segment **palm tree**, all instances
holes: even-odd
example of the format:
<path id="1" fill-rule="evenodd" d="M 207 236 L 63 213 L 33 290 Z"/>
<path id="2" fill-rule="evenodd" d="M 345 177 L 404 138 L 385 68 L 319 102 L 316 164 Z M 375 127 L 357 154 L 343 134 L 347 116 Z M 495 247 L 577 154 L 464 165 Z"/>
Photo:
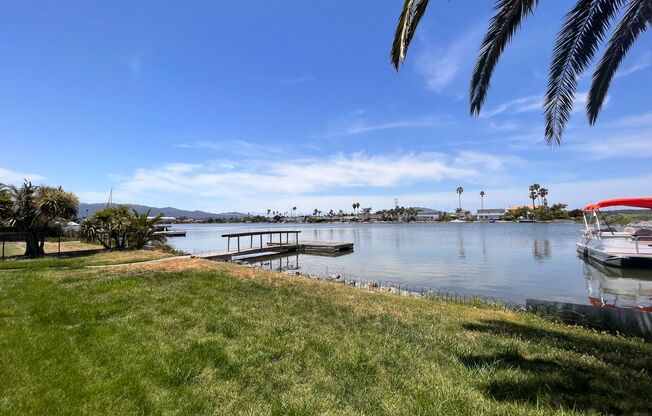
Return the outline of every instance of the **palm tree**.
<path id="1" fill-rule="evenodd" d="M 293 216 L 297 215 L 296 214 L 297 207 L 295 206 L 293 207 L 292 208 Z"/>
<path id="2" fill-rule="evenodd" d="M 267 209 L 267 214 L 268 218 L 269 218 L 271 211 L 271 209 Z"/>
<path id="3" fill-rule="evenodd" d="M 566 15 L 556 40 L 549 72 L 548 87 L 543 106 L 545 115 L 545 136 L 548 144 L 560 144 L 565 127 L 572 113 L 578 78 L 588 67 L 597 51 L 606 42 L 603 56 L 594 69 L 586 107 L 589 124 L 594 125 L 602 107 L 611 82 L 625 56 L 641 34 L 652 24 L 652 0 L 576 0 L 574 5 Z M 469 98 L 471 115 L 479 115 L 488 91 L 492 75 L 502 53 L 524 20 L 531 15 L 540 0 L 496 0 L 493 16 L 486 31 L 470 81 Z M 406 58 L 407 52 L 417 27 L 427 8 L 429 0 L 406 0 L 398 23 L 390 56 L 392 64 L 397 71 Z M 606 34 L 616 19 L 618 23 L 610 38 L 606 41 Z"/>
<path id="4" fill-rule="evenodd" d="M 541 187 L 538 193 L 539 196 L 542 200 L 543 205 L 547 205 L 546 195 L 547 196 L 549 192 L 550 191 L 546 188 Z"/>
<path id="5" fill-rule="evenodd" d="M 140 214 L 134 209 L 131 227 L 131 245 L 137 249 L 142 249 L 147 243 L 155 241 L 160 242 L 165 240 L 165 235 L 156 233 L 156 225 L 161 219 L 163 215 L 160 214 L 152 218 L 150 216 L 151 209 L 148 209 L 146 213 Z"/>
<path id="6" fill-rule="evenodd" d="M 535 203 L 537 196 L 538 198 L 538 194 L 536 191 L 532 190 L 530 190 L 529 198 L 532 199 L 532 204 L 533 212 L 536 208 Z"/>
<path id="7" fill-rule="evenodd" d="M 533 184 L 529 186 L 528 190 L 530 191 L 530 199 L 532 199 L 532 209 L 537 208 L 533 205 L 539 195 L 539 191 L 541 190 L 541 186 L 537 183 L 533 183 Z M 534 198 L 532 198 L 532 195 L 534 195 Z"/>
<path id="8" fill-rule="evenodd" d="M 456 193 L 458 194 L 458 199 L 460 212 L 462 210 L 461 203 L 461 195 L 464 191 L 462 187 L 461 186 L 456 189 Z"/>
<path id="9" fill-rule="evenodd" d="M 40 257 L 44 255 L 44 245 L 47 230 L 59 220 L 68 220 L 76 217 L 79 201 L 74 194 L 64 191 L 61 187 L 57 188 L 32 185 L 30 181 L 25 181 L 21 187 L 0 184 L 0 192 L 2 203 L 2 215 L 0 219 L 4 218 L 5 224 L 16 229 L 23 234 L 26 247 L 24 255 L 28 257 Z"/>
<path id="10" fill-rule="evenodd" d="M 483 205 L 483 199 L 485 195 L 485 193 L 482 189 L 482 191 L 480 191 L 481 201 L 481 210 L 484 210 Z"/>

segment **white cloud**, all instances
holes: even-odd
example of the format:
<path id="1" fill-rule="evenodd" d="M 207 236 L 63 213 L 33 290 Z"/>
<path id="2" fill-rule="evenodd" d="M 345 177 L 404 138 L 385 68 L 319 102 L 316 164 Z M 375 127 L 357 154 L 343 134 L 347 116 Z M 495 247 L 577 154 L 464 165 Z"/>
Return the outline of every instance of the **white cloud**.
<path id="1" fill-rule="evenodd" d="M 37 174 L 20 172 L 0 167 L 0 183 L 6 184 L 17 185 L 21 184 L 25 180 L 36 182 L 42 181 L 45 177 Z"/>
<path id="2" fill-rule="evenodd" d="M 425 79 L 427 87 L 436 92 L 440 92 L 446 88 L 456 77 L 461 66 L 465 66 L 475 54 L 481 33 L 479 29 L 473 29 L 456 40 L 446 49 L 426 47 L 427 48 L 416 57 L 416 71 Z"/>
<path id="3" fill-rule="evenodd" d="M 417 58 L 417 71 L 425 78 L 428 88 L 436 92 L 441 92 L 455 77 L 459 69 L 458 61 L 454 53 L 450 53 L 440 56 L 434 53 L 424 53 Z"/>
<path id="4" fill-rule="evenodd" d="M 315 80 L 316 78 L 315 77 L 311 75 L 306 75 L 308 76 L 301 76 L 293 78 L 281 79 L 278 80 L 279 83 L 286 84 L 294 84 L 306 82 Z"/>
<path id="5" fill-rule="evenodd" d="M 652 54 L 649 50 L 642 55 L 630 66 L 626 68 L 620 70 L 616 72 L 615 76 L 616 78 L 620 77 L 624 77 L 632 74 L 647 68 L 652 64 Z"/>
<path id="6" fill-rule="evenodd" d="M 327 196 L 315 195 L 278 196 L 271 195 L 265 198 L 265 206 L 261 207 L 259 212 L 263 212 L 265 208 L 287 210 L 292 206 L 298 206 L 301 213 L 311 212 L 315 208 L 325 211 L 329 209 L 349 209 L 352 202 L 356 201 L 375 210 L 392 207 L 396 196 L 401 206 L 417 206 L 433 208 L 450 212 L 457 208 L 458 199 L 454 185 L 448 192 L 426 192 L 412 193 L 399 191 L 391 195 L 376 193 L 357 195 L 336 194 Z M 551 190 L 548 199 L 550 203 L 567 203 L 570 209 L 581 208 L 590 203 L 605 199 L 629 196 L 649 196 L 649 184 L 652 180 L 652 175 L 631 177 L 623 177 L 611 179 L 581 180 L 545 183 L 541 184 Z M 464 186 L 462 197 L 462 206 L 475 212 L 480 206 L 480 191 L 485 190 L 484 204 L 485 208 L 504 208 L 513 206 L 530 204 L 527 187 L 530 183 L 523 183 L 522 185 L 506 187 L 478 186 Z M 592 191 L 578 193 L 578 189 Z"/>
<path id="7" fill-rule="evenodd" d="M 374 156 L 358 153 L 318 158 L 268 162 L 263 160 L 250 160 L 232 164 L 232 169 L 226 169 L 219 163 L 210 162 L 198 164 L 172 163 L 151 169 L 138 169 L 131 176 L 114 187 L 114 199 L 126 202 L 141 202 L 166 199 L 165 205 L 182 206 L 185 200 L 217 201 L 231 209 L 242 209 L 246 207 L 258 207 L 272 200 L 288 200 L 325 198 L 334 202 L 337 197 L 315 196 L 316 193 L 336 194 L 347 189 L 396 189 L 416 183 L 438 182 L 445 180 L 475 181 L 487 174 L 500 174 L 507 165 L 518 162 L 515 158 L 474 152 L 462 152 L 454 156 L 450 156 L 437 153 L 417 153 L 378 155 Z"/>
<path id="8" fill-rule="evenodd" d="M 649 185 L 652 181 L 652 175 L 642 175 L 633 177 L 624 177 L 609 179 L 583 180 L 547 183 L 542 184 L 551 191 L 548 198 L 550 203 L 567 203 L 570 209 L 583 207 L 590 203 L 605 199 L 632 196 L 649 196 Z M 465 186 L 462 196 L 462 204 L 464 208 L 474 210 L 480 207 L 479 190 L 485 190 L 484 204 L 485 208 L 505 208 L 510 206 L 525 205 L 529 204 L 527 184 L 517 186 L 507 187 L 471 187 Z M 448 192 L 418 193 L 397 195 L 403 206 L 421 206 L 450 211 L 454 210 L 458 203 L 457 195 L 453 189 Z M 392 206 L 391 202 L 388 198 L 376 197 L 371 197 L 363 201 L 369 205 L 383 207 Z M 590 190 L 590 192 L 578 192 L 578 190 Z"/>
<path id="9" fill-rule="evenodd" d="M 519 124 L 513 121 L 504 121 L 506 122 L 499 123 L 491 122 L 489 123 L 489 127 L 494 130 L 498 130 L 500 131 L 507 130 L 509 131 L 518 129 L 520 127 Z"/>
<path id="10" fill-rule="evenodd" d="M 497 172 L 503 171 L 508 165 L 518 165 L 522 163 L 521 159 L 514 156 L 504 155 L 498 155 L 478 152 L 476 151 L 462 151 L 455 159 L 455 164 L 461 166 L 482 166 L 488 170 L 488 171 Z"/>
<path id="11" fill-rule="evenodd" d="M 144 65 L 142 59 L 140 55 L 133 55 L 127 59 L 126 62 L 127 67 L 134 73 L 138 73 L 142 72 Z"/>
<path id="12" fill-rule="evenodd" d="M 532 112 L 536 111 L 543 112 L 544 99 L 543 95 L 531 95 L 509 101 L 505 103 L 501 104 L 494 108 L 486 111 L 482 111 L 479 117 L 484 118 L 490 118 L 504 113 L 509 114 Z M 577 92 L 574 98 L 573 111 L 576 112 L 583 110 L 586 104 L 588 97 L 588 92 Z M 607 106 L 610 100 L 610 96 L 606 96 L 603 106 Z"/>
<path id="13" fill-rule="evenodd" d="M 480 118 L 489 118 L 504 113 L 521 113 L 542 110 L 543 102 L 543 97 L 540 95 L 532 95 L 513 100 L 499 105 L 491 110 L 482 111 L 480 114 Z"/>
<path id="14" fill-rule="evenodd" d="M 620 133 L 618 135 L 603 137 L 593 137 L 586 139 L 574 146 L 574 150 L 590 155 L 594 159 L 600 160 L 604 159 L 625 158 L 639 158 L 652 157 L 652 148 L 651 137 L 649 133 L 636 133 L 632 134 Z"/>
<path id="15" fill-rule="evenodd" d="M 627 127 L 625 128 L 639 127 L 652 126 L 652 112 L 635 115 L 623 117 L 619 119 L 606 123 L 605 126 L 612 127 Z"/>
<path id="16" fill-rule="evenodd" d="M 354 135 L 378 131 L 405 128 L 409 128 L 435 126 L 440 126 L 446 124 L 446 123 L 434 117 L 431 116 L 425 117 L 392 121 L 379 123 L 371 123 L 361 120 L 356 120 L 347 124 L 346 126 L 337 132 L 326 135 L 328 138 L 343 136 Z"/>

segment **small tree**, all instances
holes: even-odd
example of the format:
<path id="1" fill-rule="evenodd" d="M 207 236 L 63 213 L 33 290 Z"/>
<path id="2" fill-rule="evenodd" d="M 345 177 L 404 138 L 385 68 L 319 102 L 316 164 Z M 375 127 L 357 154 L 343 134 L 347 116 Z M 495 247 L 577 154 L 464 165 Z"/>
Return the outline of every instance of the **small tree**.
<path id="1" fill-rule="evenodd" d="M 126 205 L 119 205 L 95 212 L 83 225 L 82 233 L 87 239 L 99 241 L 105 248 L 109 249 L 113 248 L 122 249 L 126 248 L 128 244 L 139 249 L 151 241 L 164 241 L 165 237 L 160 234 L 156 234 L 156 223 L 160 221 L 162 214 L 150 219 L 150 211 L 140 214 Z"/>
<path id="2" fill-rule="evenodd" d="M 141 249 L 150 242 L 161 242 L 165 241 L 165 235 L 156 233 L 156 225 L 161 219 L 163 215 L 160 214 L 153 218 L 150 217 L 151 208 L 146 213 L 140 214 L 135 210 L 133 210 L 133 216 L 130 231 L 130 240 L 133 247 L 137 249 Z"/>
<path id="3" fill-rule="evenodd" d="M 0 194 L 2 194 L 0 206 L 0 216 L 4 223 L 20 232 L 24 235 L 26 247 L 25 256 L 30 257 L 39 257 L 44 255 L 44 245 L 47 230 L 56 225 L 57 221 L 70 220 L 76 216 L 79 202 L 74 194 L 64 191 L 61 187 L 57 188 L 33 185 L 30 181 L 25 181 L 21 187 L 0 184 Z"/>

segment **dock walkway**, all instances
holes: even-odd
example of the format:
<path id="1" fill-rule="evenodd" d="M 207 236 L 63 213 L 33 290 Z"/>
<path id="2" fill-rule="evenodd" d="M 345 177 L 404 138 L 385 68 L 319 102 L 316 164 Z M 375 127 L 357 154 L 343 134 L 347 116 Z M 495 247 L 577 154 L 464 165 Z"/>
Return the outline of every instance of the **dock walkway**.
<path id="1" fill-rule="evenodd" d="M 318 255 L 335 255 L 353 250 L 353 242 L 321 241 L 300 241 L 298 236 L 301 231 L 264 231 L 223 234 L 222 238 L 227 238 L 227 250 L 222 252 L 209 252 L 194 254 L 193 257 L 198 258 L 228 261 L 233 260 L 254 259 L 292 252 L 299 252 Z M 231 239 L 236 239 L 234 246 L 235 250 L 231 249 Z M 246 247 L 242 245 L 248 243 Z"/>

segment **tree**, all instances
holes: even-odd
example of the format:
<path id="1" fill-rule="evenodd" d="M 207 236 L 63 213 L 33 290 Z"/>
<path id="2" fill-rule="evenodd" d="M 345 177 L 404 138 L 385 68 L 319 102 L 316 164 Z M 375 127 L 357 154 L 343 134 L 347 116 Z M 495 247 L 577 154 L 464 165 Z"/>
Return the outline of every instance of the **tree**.
<path id="1" fill-rule="evenodd" d="M 536 191 L 532 190 L 530 190 L 529 198 L 532 199 L 532 204 L 533 211 L 536 209 L 535 202 L 538 195 Z"/>
<path id="2" fill-rule="evenodd" d="M 547 200 L 546 198 L 549 192 L 550 191 L 546 188 L 543 188 L 543 187 L 539 189 L 538 194 L 541 199 L 541 203 L 545 206 L 547 206 Z"/>
<path id="3" fill-rule="evenodd" d="M 146 213 L 140 214 L 135 210 L 133 210 L 133 215 L 130 233 L 131 231 L 130 240 L 132 246 L 137 249 L 142 249 L 147 244 L 154 241 L 161 242 L 165 240 L 165 236 L 161 234 L 156 234 L 156 225 L 161 219 L 163 215 L 160 214 L 152 218 L 150 216 L 151 208 Z"/>
<path id="4" fill-rule="evenodd" d="M 293 207 L 292 208 L 293 216 L 297 215 L 296 214 L 297 207 L 295 206 Z"/>
<path id="5" fill-rule="evenodd" d="M 533 200 L 533 210 L 536 208 L 535 205 L 536 198 L 539 196 L 539 192 L 541 188 L 541 186 L 537 183 L 535 183 L 529 186 L 530 195 L 529 198 Z"/>
<path id="6" fill-rule="evenodd" d="M 481 210 L 484 210 L 483 205 L 483 199 L 485 195 L 485 192 L 484 191 L 480 191 L 481 201 Z"/>
<path id="7" fill-rule="evenodd" d="M 652 23 L 652 0 L 576 0 L 574 5 L 566 15 L 556 40 L 549 72 L 548 88 L 544 99 L 545 134 L 548 144 L 560 144 L 565 127 L 572 113 L 578 79 L 590 65 L 596 53 L 606 41 L 603 56 L 594 69 L 586 106 L 589 123 L 594 125 L 600 112 L 612 80 L 624 58 L 637 39 Z M 492 75 L 502 53 L 524 20 L 531 15 L 540 0 L 496 0 L 493 16 L 486 31 L 470 81 L 469 100 L 471 115 L 479 115 L 488 91 Z M 392 64 L 397 71 L 406 58 L 407 52 L 418 25 L 426 10 L 429 0 L 406 0 L 399 19 L 390 56 Z M 606 34 L 616 19 L 619 23 L 607 41 Z"/>
<path id="8" fill-rule="evenodd" d="M 12 199 L 10 193 L 6 190 L 0 188 L 0 224 L 1 224 L 8 220 L 12 212 L 12 208 L 13 204 Z"/>
<path id="9" fill-rule="evenodd" d="M 267 209 L 267 217 L 269 218 L 270 217 L 271 209 Z"/>
<path id="10" fill-rule="evenodd" d="M 357 203 L 357 202 L 352 205 L 354 212 L 354 213 L 356 216 L 357 219 L 358 212 L 359 206 L 360 208 L 360 203 Z"/>
<path id="11" fill-rule="evenodd" d="M 140 214 L 127 205 L 117 205 L 96 212 L 82 224 L 82 235 L 89 240 L 98 240 L 106 249 L 124 249 L 130 246 L 139 249 L 148 243 L 154 241 L 165 241 L 164 235 L 156 233 L 156 224 L 160 221 L 162 214 L 151 219 L 149 209 L 146 213 Z"/>
<path id="12" fill-rule="evenodd" d="M 79 200 L 73 193 L 67 192 L 60 187 L 36 186 L 26 180 L 21 187 L 0 184 L 0 202 L 0 218 L 7 225 L 23 233 L 26 246 L 25 257 L 39 257 L 44 255 L 44 245 L 47 231 L 59 222 L 76 217 Z"/>
<path id="13" fill-rule="evenodd" d="M 458 198 L 459 206 L 460 211 L 462 211 L 461 202 L 461 195 L 464 191 L 462 187 L 461 186 L 456 189 L 456 193 L 458 194 Z"/>

